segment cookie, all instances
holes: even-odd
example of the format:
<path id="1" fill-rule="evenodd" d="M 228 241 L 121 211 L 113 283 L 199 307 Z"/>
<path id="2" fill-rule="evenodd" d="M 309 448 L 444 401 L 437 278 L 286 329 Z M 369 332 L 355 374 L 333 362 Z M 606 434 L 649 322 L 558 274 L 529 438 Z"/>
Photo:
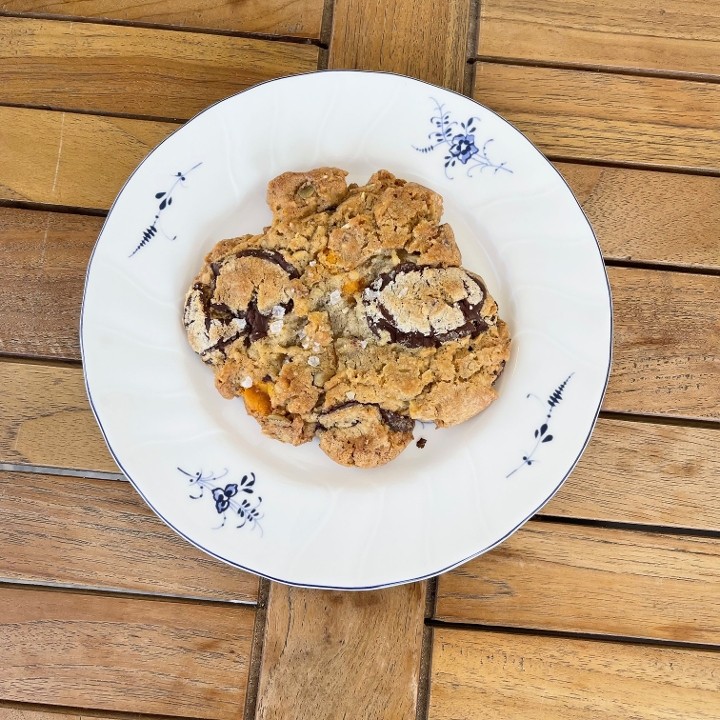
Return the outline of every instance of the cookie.
<path id="1" fill-rule="evenodd" d="M 481 277 L 461 267 L 461 256 L 449 224 L 441 224 L 442 197 L 425 187 L 399 179 L 385 170 L 377 171 L 364 186 L 347 185 L 344 170 L 326 167 L 306 172 L 287 172 L 269 182 L 267 198 L 274 219 L 262 233 L 223 240 L 212 249 L 186 295 L 183 318 L 190 346 L 214 371 L 217 390 L 226 398 L 242 397 L 247 410 L 271 438 L 298 445 L 318 436 L 321 449 L 335 461 L 347 466 L 372 467 L 391 461 L 409 444 L 416 419 L 443 427 L 459 424 L 480 412 L 496 398 L 494 385 L 509 356 L 510 338 L 506 324 L 499 318 L 497 306 Z"/>

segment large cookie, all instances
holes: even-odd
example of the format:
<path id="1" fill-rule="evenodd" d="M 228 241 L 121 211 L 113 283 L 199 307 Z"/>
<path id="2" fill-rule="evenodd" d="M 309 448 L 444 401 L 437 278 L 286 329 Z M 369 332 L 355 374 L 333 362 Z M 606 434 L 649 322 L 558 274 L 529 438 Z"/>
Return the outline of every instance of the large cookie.
<path id="1" fill-rule="evenodd" d="M 266 434 L 296 445 L 318 436 L 322 450 L 343 465 L 373 467 L 392 460 L 410 443 L 415 419 L 445 427 L 465 421 L 484 409 L 496 396 L 494 385 L 508 358 L 510 340 L 506 324 L 497 316 L 497 306 L 480 277 L 460 267 L 461 259 L 451 227 L 440 223 L 443 198 L 425 187 L 399 179 L 381 169 L 364 186 L 346 185 L 344 170 L 323 168 L 301 173 L 285 173 L 270 182 L 267 195 L 274 221 L 261 233 L 222 241 L 213 248 L 185 298 L 184 322 L 191 347 L 214 370 L 216 386 L 225 398 L 241 397 Z"/>

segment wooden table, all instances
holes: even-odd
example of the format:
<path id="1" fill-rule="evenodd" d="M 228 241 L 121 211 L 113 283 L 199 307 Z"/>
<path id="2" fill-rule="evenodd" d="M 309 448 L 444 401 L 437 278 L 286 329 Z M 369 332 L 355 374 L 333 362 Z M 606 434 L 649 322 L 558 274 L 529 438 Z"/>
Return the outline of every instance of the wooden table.
<path id="1" fill-rule="evenodd" d="M 365 0 L 0 0 L 0 558 L 0 720 L 151 715 L 200 718 L 357 719 L 694 720 L 720 718 L 720 8 L 715 0 Z M 79 359 L 78 316 L 86 263 L 108 207 L 127 175 L 151 148 L 202 107 L 267 78 L 326 67 L 386 69 L 413 75 L 473 96 L 514 122 L 554 161 L 582 203 L 598 235 L 608 267 L 615 307 L 614 366 L 603 410 L 586 455 L 554 501 L 500 548 L 434 581 L 360 595 L 298 590 L 261 581 L 213 561 L 174 535 L 151 513 L 114 466 L 87 405 Z"/>

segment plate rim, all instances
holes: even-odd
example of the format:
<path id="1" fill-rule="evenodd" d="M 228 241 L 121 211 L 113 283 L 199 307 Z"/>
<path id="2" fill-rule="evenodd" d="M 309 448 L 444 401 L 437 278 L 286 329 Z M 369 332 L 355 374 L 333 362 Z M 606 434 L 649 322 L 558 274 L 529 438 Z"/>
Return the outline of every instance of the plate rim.
<path id="1" fill-rule="evenodd" d="M 523 526 L 552 500 L 575 468 L 586 448 L 594 431 L 608 386 L 613 360 L 614 317 L 612 291 L 602 251 L 594 229 L 586 213 L 564 177 L 532 140 L 513 123 L 479 101 L 460 92 L 400 73 L 378 70 L 334 69 L 323 69 L 279 76 L 253 85 L 214 102 L 192 116 L 146 153 L 121 186 L 108 210 L 90 255 L 85 274 L 79 324 L 79 340 L 84 384 L 90 407 L 109 452 L 123 474 L 153 513 L 183 539 L 202 552 L 230 566 L 274 582 L 299 588 L 345 591 L 368 591 L 398 586 L 429 579 L 441 575 L 482 555 L 500 545 Z M 83 333 L 88 282 L 96 251 L 116 204 L 132 179 L 141 168 L 158 149 L 195 119 L 222 103 L 267 84 L 308 76 L 326 74 L 381 75 L 391 76 L 450 93 L 479 106 L 509 126 L 528 142 L 560 179 L 580 211 L 591 233 L 602 269 L 607 291 L 609 318 L 609 342 L 608 359 L 604 383 L 586 436 L 575 458 L 565 474 L 543 502 L 502 536 L 485 547 L 447 566 L 416 577 L 369 585 L 337 585 L 304 583 L 277 578 L 229 559 L 199 544 L 169 520 L 152 504 L 133 477 L 128 473 L 111 445 L 94 403 L 88 380 Z"/>

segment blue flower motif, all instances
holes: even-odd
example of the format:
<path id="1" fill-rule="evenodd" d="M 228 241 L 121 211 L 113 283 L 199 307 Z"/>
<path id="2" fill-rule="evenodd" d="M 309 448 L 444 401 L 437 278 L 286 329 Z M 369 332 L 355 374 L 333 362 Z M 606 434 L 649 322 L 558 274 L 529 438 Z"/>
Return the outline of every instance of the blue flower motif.
<path id="1" fill-rule="evenodd" d="M 450 149 L 450 154 L 459 159 L 462 164 L 466 164 L 471 158 L 479 152 L 474 142 L 475 137 L 474 134 L 457 134 L 452 139 L 452 143 Z"/>
<path id="2" fill-rule="evenodd" d="M 230 506 L 230 499 L 237 494 L 238 490 L 237 484 L 227 484 L 224 489 L 219 488 L 215 488 L 212 490 L 212 494 L 218 514 L 221 514 L 227 510 Z"/>
<path id="3" fill-rule="evenodd" d="M 237 529 L 248 525 L 253 529 L 257 526 L 262 534 L 262 529 L 260 522 L 263 516 L 260 511 L 262 497 L 255 495 L 255 488 L 256 478 L 254 473 L 244 474 L 238 483 L 216 484 L 229 473 L 226 467 L 219 475 L 213 472 L 205 473 L 202 470 L 192 473 L 178 467 L 177 469 L 188 481 L 192 489 L 189 495 L 191 499 L 196 500 L 204 498 L 206 489 L 211 494 L 217 514 L 222 516 L 222 523 L 216 529 L 224 527 L 228 518 L 228 512 L 238 520 Z"/>
<path id="4" fill-rule="evenodd" d="M 464 165 L 467 177 L 471 177 L 474 171 L 479 169 L 480 173 L 487 169 L 492 170 L 494 175 L 501 171 L 509 173 L 513 172 L 504 162 L 496 163 L 491 160 L 488 154 L 488 148 L 494 140 L 491 138 L 486 139 L 479 148 L 475 143 L 477 128 L 482 119 L 476 116 L 470 117 L 464 122 L 451 119 L 451 113 L 445 109 L 444 105 L 431 98 L 435 106 L 435 112 L 430 119 L 433 129 L 427 136 L 431 143 L 422 147 L 412 146 L 416 151 L 427 154 L 439 147 L 445 147 L 444 164 L 445 176 L 453 180 L 452 172 L 458 163 Z"/>

